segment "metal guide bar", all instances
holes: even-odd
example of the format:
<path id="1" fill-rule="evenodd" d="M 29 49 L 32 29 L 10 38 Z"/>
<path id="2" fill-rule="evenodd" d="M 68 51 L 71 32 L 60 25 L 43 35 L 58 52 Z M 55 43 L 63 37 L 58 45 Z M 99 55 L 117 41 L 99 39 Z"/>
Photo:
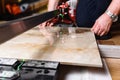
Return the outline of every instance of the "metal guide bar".
<path id="1" fill-rule="evenodd" d="M 36 15 L 26 17 L 11 21 L 6 22 L 2 24 L 0 24 L 0 44 L 18 35 L 36 26 L 39 24 L 41 24 L 41 23 L 50 19 L 54 17 L 58 14 L 58 10 L 53 10 L 55 11 L 48 12 L 41 14 L 34 14 Z"/>
<path id="2" fill-rule="evenodd" d="M 120 60 L 120 53 L 119 55 L 120 51 L 120 46 L 118 45 L 99 45 L 101 44 L 98 45 L 101 55 L 102 53 L 102 57 L 109 58 L 119 58 Z"/>

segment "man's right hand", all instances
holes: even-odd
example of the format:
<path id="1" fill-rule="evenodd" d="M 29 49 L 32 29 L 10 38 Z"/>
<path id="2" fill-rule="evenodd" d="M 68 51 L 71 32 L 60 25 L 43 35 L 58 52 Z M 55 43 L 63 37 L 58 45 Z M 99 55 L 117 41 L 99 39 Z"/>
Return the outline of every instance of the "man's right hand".
<path id="1" fill-rule="evenodd" d="M 54 26 L 53 25 L 53 23 L 48 21 L 41 23 L 39 26 L 40 29 L 42 29 L 47 26 L 48 27 Z"/>

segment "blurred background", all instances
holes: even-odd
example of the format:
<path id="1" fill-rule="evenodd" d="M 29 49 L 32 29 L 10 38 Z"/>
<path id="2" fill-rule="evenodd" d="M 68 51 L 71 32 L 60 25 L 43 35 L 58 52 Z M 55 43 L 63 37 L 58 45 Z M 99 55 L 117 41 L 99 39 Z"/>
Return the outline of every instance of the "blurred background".
<path id="1" fill-rule="evenodd" d="M 41 12 L 41 13 L 45 11 L 46 11 L 47 7 L 48 0 L 0 0 L 0 21 L 5 21 L 3 20 L 7 21 L 5 20 L 11 20 L 19 18 L 30 15 L 36 13 Z"/>

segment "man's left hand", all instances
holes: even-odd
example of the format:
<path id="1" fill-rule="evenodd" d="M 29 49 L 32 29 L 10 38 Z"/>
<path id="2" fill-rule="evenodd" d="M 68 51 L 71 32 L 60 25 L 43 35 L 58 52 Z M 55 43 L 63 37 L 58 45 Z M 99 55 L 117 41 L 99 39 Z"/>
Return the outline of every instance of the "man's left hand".
<path id="1" fill-rule="evenodd" d="M 112 24 L 112 19 L 105 13 L 99 17 L 96 21 L 94 25 L 91 29 L 91 31 L 95 33 L 96 35 L 101 36 L 106 35 L 109 31 Z"/>

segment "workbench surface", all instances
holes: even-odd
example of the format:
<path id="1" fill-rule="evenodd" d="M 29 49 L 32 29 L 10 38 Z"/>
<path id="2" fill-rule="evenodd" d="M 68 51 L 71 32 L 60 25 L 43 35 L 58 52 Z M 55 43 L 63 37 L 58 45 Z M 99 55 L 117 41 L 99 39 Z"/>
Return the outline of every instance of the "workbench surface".
<path id="1" fill-rule="evenodd" d="M 111 75 L 113 80 L 120 80 L 120 59 L 107 58 L 106 57 L 106 61 L 108 65 Z"/>

